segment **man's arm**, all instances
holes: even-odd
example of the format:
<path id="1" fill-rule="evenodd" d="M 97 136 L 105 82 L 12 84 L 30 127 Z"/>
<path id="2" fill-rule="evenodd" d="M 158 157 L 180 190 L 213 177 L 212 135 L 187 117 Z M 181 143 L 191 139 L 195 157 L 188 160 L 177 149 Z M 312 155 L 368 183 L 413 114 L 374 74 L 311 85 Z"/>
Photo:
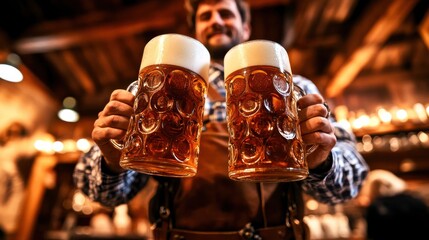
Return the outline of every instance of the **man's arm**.
<path id="1" fill-rule="evenodd" d="M 145 186 L 148 180 L 149 176 L 133 171 L 124 171 L 120 173 L 115 173 L 109 170 L 104 161 L 100 150 L 97 145 L 94 145 L 89 152 L 82 155 L 75 167 L 73 177 L 76 187 L 88 196 L 91 200 L 99 202 L 103 205 L 113 207 L 128 202 Z"/>
<path id="2" fill-rule="evenodd" d="M 356 197 L 360 190 L 369 170 L 368 166 L 363 158 L 356 148 L 356 142 L 355 137 L 351 131 L 349 131 L 336 122 L 334 118 L 329 117 L 329 124 L 333 132 L 328 135 L 323 132 L 317 133 L 330 138 L 329 135 L 335 135 L 335 144 L 331 150 L 327 152 L 322 149 L 318 149 L 313 153 L 308 156 L 313 160 L 319 158 L 324 158 L 316 161 L 323 161 L 319 166 L 310 168 L 310 173 L 308 178 L 304 182 L 304 191 L 317 200 L 324 203 L 333 204 L 343 202 L 349 199 Z M 319 91 L 313 82 L 300 76 L 294 76 L 294 83 L 301 87 L 308 94 L 315 94 L 320 95 Z"/>
<path id="3" fill-rule="evenodd" d="M 369 170 L 368 166 L 362 156 L 357 150 L 355 146 L 356 143 L 354 137 L 350 132 L 343 128 L 337 123 L 334 122 L 335 130 L 335 134 L 337 138 L 337 142 L 335 146 L 332 150 L 328 160 L 323 165 L 311 170 L 309 176 L 304 182 L 304 191 L 319 201 L 328 204 L 334 204 L 343 202 L 357 196 L 367 175 Z"/>

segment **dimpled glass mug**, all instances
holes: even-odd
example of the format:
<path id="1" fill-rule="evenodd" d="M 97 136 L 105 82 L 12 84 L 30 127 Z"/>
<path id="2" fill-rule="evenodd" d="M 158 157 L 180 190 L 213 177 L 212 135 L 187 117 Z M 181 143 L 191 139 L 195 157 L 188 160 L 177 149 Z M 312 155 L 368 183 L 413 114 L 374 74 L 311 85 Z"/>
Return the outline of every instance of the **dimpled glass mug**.
<path id="1" fill-rule="evenodd" d="M 228 130 L 230 135 L 228 148 L 229 148 L 228 170 L 230 179 L 241 181 L 266 182 L 279 182 L 294 181 L 305 179 L 309 173 L 306 158 L 317 146 L 304 146 L 299 126 L 298 111 L 296 102 L 305 92 L 293 84 L 291 69 L 287 52 L 280 44 L 266 40 L 252 40 L 233 47 L 225 56 L 224 61 L 226 78 L 225 83 L 226 91 Z"/>
<path id="2" fill-rule="evenodd" d="M 208 72 L 210 63 L 210 55 L 207 49 L 199 42 L 193 38 L 178 34 L 164 34 L 151 39 L 145 46 L 141 63 L 138 80 L 138 89 L 134 94 L 136 98 L 133 106 L 134 112 L 131 117 L 128 129 L 122 144 L 112 140 L 113 145 L 122 151 L 120 162 L 121 167 L 153 175 L 175 177 L 191 177 L 196 174 L 198 162 L 200 137 L 202 129 L 202 122 L 204 110 L 205 97 L 207 93 Z"/>

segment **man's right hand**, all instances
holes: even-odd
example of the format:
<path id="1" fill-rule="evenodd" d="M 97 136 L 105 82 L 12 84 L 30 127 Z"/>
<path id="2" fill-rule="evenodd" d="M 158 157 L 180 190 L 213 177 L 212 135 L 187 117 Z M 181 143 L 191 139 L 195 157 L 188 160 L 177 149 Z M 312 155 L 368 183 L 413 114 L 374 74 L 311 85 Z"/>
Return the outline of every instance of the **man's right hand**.
<path id="1" fill-rule="evenodd" d="M 127 90 L 119 89 L 112 92 L 110 99 L 102 111 L 98 114 L 98 118 L 94 123 L 94 128 L 92 132 L 92 138 L 99 147 L 103 155 L 107 165 L 113 171 L 118 173 L 124 171 L 119 164 L 119 160 L 121 155 L 121 151 L 114 147 L 110 141 L 111 139 L 118 140 L 122 139 L 125 135 L 129 124 L 130 118 L 133 112 L 133 107 L 135 96 Z"/>

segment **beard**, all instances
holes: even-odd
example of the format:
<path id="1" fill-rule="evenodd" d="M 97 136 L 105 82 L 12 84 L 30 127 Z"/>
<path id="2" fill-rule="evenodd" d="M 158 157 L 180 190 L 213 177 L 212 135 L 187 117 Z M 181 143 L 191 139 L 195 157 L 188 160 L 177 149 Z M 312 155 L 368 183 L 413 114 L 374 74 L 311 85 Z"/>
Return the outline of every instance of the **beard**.
<path id="1" fill-rule="evenodd" d="M 209 44 L 205 47 L 209 50 L 210 54 L 213 59 L 222 60 L 228 51 L 233 47 L 240 43 L 240 40 L 236 38 L 233 38 L 230 43 L 216 46 L 213 46 Z"/>

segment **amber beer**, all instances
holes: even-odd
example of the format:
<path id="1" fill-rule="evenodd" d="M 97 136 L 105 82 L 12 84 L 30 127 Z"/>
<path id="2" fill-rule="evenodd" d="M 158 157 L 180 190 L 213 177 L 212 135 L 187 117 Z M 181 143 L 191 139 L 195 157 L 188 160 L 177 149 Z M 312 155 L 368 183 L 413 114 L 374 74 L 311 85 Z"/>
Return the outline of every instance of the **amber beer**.
<path id="1" fill-rule="evenodd" d="M 225 67 L 228 129 L 230 134 L 229 143 L 229 175 L 231 179 L 243 181 L 266 182 L 295 181 L 308 177 L 308 168 L 306 160 L 306 149 L 301 137 L 296 102 L 301 91 L 298 87 L 293 84 L 290 65 L 286 50 L 279 44 L 264 40 L 254 40 L 239 45 L 231 49 L 226 55 L 224 61 Z"/>
<path id="2" fill-rule="evenodd" d="M 208 50 L 196 40 L 189 37 L 177 34 L 167 34 L 155 37 L 145 46 L 138 78 L 138 88 L 134 105 L 134 111 L 124 141 L 120 163 L 121 167 L 153 175 L 176 177 L 190 177 L 195 175 L 197 170 L 204 104 L 207 90 L 208 70 L 210 62 L 210 56 Z"/>

